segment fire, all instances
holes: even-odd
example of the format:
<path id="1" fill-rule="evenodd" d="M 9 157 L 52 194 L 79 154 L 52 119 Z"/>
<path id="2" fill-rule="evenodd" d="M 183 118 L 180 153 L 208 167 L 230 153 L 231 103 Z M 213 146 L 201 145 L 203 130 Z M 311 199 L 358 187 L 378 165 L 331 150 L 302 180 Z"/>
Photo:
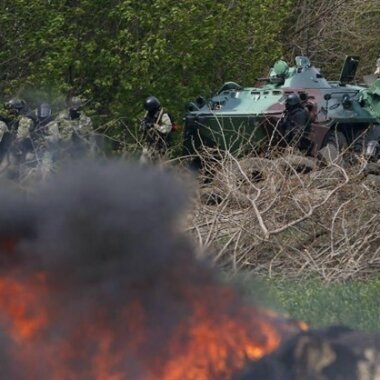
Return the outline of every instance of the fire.
<path id="1" fill-rule="evenodd" d="M 177 294 L 186 308 L 186 313 L 176 325 L 168 327 L 168 333 L 162 345 L 158 342 L 151 342 L 156 337 L 164 334 L 162 323 L 155 326 L 143 305 L 137 298 L 122 305 L 112 322 L 108 312 L 101 303 L 95 311 L 71 316 L 70 324 L 60 320 L 60 310 L 54 310 L 54 297 L 58 297 L 57 290 L 49 288 L 49 276 L 40 273 L 22 281 L 17 275 L 0 278 L 0 323 L 11 342 L 11 350 L 16 365 L 26 368 L 26 373 L 33 373 L 39 356 L 45 368 L 45 379 L 75 379 L 90 378 L 100 380 L 144 379 L 151 380 L 228 380 L 250 360 L 256 360 L 276 349 L 285 336 L 300 328 L 282 320 L 278 316 L 255 307 L 243 305 L 234 291 L 221 285 L 213 284 L 204 288 L 196 286 L 192 289 L 177 289 Z M 54 331 L 61 331 L 54 337 Z M 152 353 L 152 345 L 156 347 Z"/>
<path id="2" fill-rule="evenodd" d="M 209 380 L 215 378 L 226 379 L 230 379 L 233 373 L 244 365 L 248 359 L 258 359 L 266 353 L 271 351 L 279 345 L 279 338 L 275 331 L 268 329 L 265 332 L 265 325 L 258 325 L 254 327 L 261 330 L 262 336 L 266 339 L 261 342 L 257 342 L 249 331 L 247 326 L 242 326 L 238 321 L 221 319 L 216 326 L 209 320 L 200 321 L 190 328 L 187 334 L 189 335 L 189 341 L 186 347 L 176 347 L 181 344 L 175 339 L 172 349 L 173 354 L 171 358 L 164 368 L 162 379 L 169 380 L 177 380 L 181 379 L 194 380 Z"/>
<path id="3" fill-rule="evenodd" d="M 146 167 L 127 166 L 122 162 L 75 164 L 37 190 L 17 197 L 3 197 L 11 201 L 0 204 L 0 347 L 1 379 L 78 380 L 232 380 L 247 361 L 256 360 L 276 349 L 284 339 L 300 330 L 299 326 L 259 307 L 245 304 L 237 291 L 219 282 L 211 268 L 195 258 L 193 245 L 179 229 L 178 219 L 185 202 L 184 190 L 169 173 Z"/>
<path id="4" fill-rule="evenodd" d="M 38 293 L 35 289 L 26 287 L 20 282 L 13 278 L 0 278 L 0 305 L 6 318 L 5 319 L 6 323 L 11 326 L 11 334 L 14 340 L 20 341 L 32 339 L 47 322 L 46 316 L 44 311 L 36 305 L 38 301 Z M 43 281 L 43 276 L 38 276 L 36 280 L 37 284 L 37 288 L 41 286 Z"/>
<path id="5" fill-rule="evenodd" d="M 182 379 L 191 380 L 230 379 L 233 373 L 244 365 L 248 359 L 257 359 L 276 348 L 280 341 L 280 329 L 275 325 L 271 326 L 269 321 L 257 309 L 240 307 L 236 313 L 235 294 L 231 289 L 210 287 L 202 290 L 202 294 L 193 294 L 189 301 L 194 311 L 190 318 L 176 329 L 170 349 L 169 361 L 165 366 L 161 378 L 167 380 L 177 380 Z M 222 305 L 218 304 L 222 299 Z"/>

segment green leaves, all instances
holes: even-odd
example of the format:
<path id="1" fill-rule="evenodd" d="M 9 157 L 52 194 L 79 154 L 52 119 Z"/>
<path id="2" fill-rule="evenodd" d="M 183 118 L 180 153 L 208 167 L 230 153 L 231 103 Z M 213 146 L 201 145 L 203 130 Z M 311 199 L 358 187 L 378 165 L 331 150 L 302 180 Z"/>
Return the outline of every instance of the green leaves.
<path id="1" fill-rule="evenodd" d="M 40 0 L 30 2 L 18 0 L 11 2 L 6 0 L 0 11 L 0 24 L 1 36 L 0 63 L 8 92 L 18 91 L 27 81 L 37 88 L 45 88 L 90 94 L 91 106 L 112 118 L 128 116 L 133 120 L 134 116 L 141 111 L 143 98 L 153 92 L 180 120 L 184 104 L 190 99 L 200 94 L 208 96 L 225 81 L 232 80 L 249 85 L 254 83 L 254 78 L 267 70 L 274 59 L 281 55 L 281 44 L 277 38 L 288 10 L 288 5 L 278 8 L 275 0 L 265 0 L 258 2 L 243 0 L 237 2 L 205 0 L 201 2 L 183 0 L 180 6 L 173 0 L 152 0 L 139 2 L 127 0 L 46 1 Z"/>

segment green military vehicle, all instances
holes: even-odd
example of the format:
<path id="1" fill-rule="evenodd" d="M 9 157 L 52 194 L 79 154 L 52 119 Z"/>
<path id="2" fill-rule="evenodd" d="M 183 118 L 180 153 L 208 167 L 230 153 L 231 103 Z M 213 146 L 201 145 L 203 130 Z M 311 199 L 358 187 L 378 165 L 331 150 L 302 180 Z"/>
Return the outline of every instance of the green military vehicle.
<path id="1" fill-rule="evenodd" d="M 363 145 L 367 143 L 366 134 L 378 120 L 375 114 L 367 107 L 363 107 L 363 94 L 367 87 L 353 83 L 360 58 L 347 55 L 338 81 L 328 81 L 321 73 L 319 69 L 313 66 L 307 57 L 299 56 L 295 58 L 295 65 L 291 67 L 283 60 L 276 61 L 271 69 L 267 78 L 259 78 L 257 87 L 245 87 L 233 82 L 226 82 L 209 101 L 200 97 L 188 104 L 185 117 L 184 136 L 184 154 L 194 155 L 204 146 L 213 147 L 238 153 L 253 149 L 260 152 L 277 143 L 276 128 L 284 114 L 286 97 L 294 92 L 299 95 L 304 105 L 310 111 L 310 124 L 308 128 L 308 137 L 310 144 L 309 154 L 314 156 L 331 154 L 331 146 L 338 152 L 352 145 L 358 150 L 363 149 Z"/>
<path id="2" fill-rule="evenodd" d="M 367 78 L 368 87 L 364 89 L 360 92 L 359 99 L 360 103 L 373 117 L 377 119 L 377 123 L 373 124 L 372 128 L 369 129 L 366 138 L 366 155 L 369 157 L 379 158 L 380 154 L 380 79 L 370 75 Z"/>

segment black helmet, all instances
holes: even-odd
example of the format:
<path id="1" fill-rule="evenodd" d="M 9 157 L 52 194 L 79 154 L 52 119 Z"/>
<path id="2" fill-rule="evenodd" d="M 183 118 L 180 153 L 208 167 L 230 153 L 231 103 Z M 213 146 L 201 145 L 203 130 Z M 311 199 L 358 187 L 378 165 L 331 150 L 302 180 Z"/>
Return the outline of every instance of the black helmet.
<path id="1" fill-rule="evenodd" d="M 158 110 L 161 106 L 159 100 L 154 96 L 150 96 L 145 100 L 144 104 L 144 108 L 149 112 L 153 112 Z"/>
<path id="2" fill-rule="evenodd" d="M 50 117 L 52 112 L 51 109 L 50 105 L 47 103 L 42 103 L 38 106 L 37 113 L 37 117 L 40 119 L 44 119 Z"/>
<path id="3" fill-rule="evenodd" d="M 18 114 L 22 113 L 23 109 L 24 111 L 26 107 L 26 103 L 24 100 L 16 98 L 12 98 L 7 102 L 5 104 L 5 108 L 10 110 Z"/>
<path id="4" fill-rule="evenodd" d="M 285 101 L 285 106 L 287 109 L 292 108 L 301 104 L 301 100 L 298 94 L 293 93 L 288 95 Z"/>

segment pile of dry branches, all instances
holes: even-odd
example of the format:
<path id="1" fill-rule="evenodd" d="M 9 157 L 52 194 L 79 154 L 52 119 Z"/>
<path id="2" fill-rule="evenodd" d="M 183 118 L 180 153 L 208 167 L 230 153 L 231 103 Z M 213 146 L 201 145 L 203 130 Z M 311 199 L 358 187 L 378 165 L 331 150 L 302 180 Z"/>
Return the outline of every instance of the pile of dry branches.
<path id="1" fill-rule="evenodd" d="M 380 266 L 380 177 L 366 174 L 366 162 L 360 160 L 356 165 L 346 168 L 335 163 L 320 168 L 310 159 L 289 153 L 271 160 L 259 157 L 249 157 L 239 160 L 227 152 L 219 161 L 204 159 L 205 164 L 197 198 L 188 229 L 201 248 L 201 254 L 206 255 L 218 265 L 231 267 L 236 271 L 248 269 L 260 274 L 302 278 L 320 276 L 326 281 L 339 281 L 354 278 L 365 278 L 378 273 Z"/>

